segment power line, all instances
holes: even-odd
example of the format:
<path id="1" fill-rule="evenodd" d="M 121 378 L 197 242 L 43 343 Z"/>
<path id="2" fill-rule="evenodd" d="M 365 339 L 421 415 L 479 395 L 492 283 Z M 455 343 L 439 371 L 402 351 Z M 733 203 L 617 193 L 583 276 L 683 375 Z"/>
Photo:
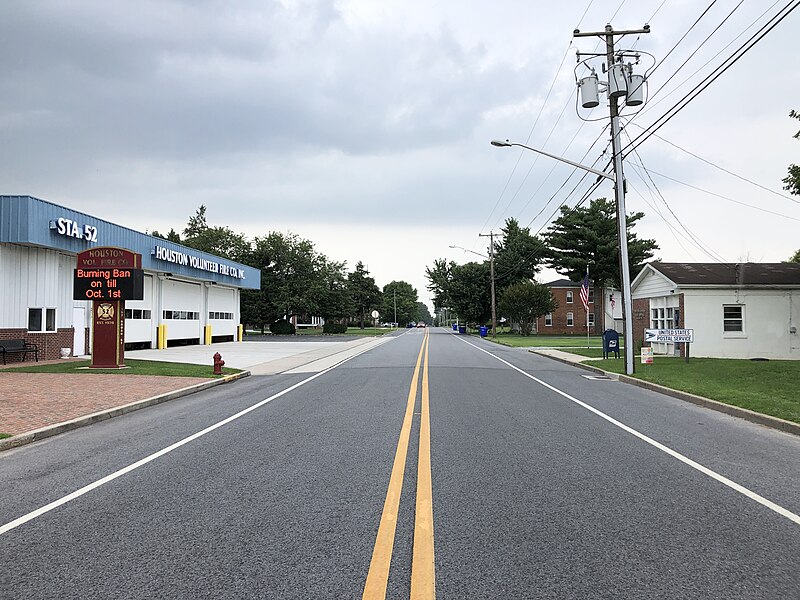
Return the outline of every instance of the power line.
<path id="1" fill-rule="evenodd" d="M 574 174 L 578 171 L 578 167 L 574 167 L 568 176 L 555 192 L 550 197 L 539 212 L 535 215 L 528 225 L 530 227 L 558 194 L 567 184 Z M 579 162 L 583 162 L 603 135 L 608 128 L 608 125 L 606 125 L 580 160 Z M 561 204 L 566 203 L 583 180 L 584 178 L 589 176 L 589 172 L 585 172 L 584 176 L 580 179 L 576 185 Z M 597 163 L 606 153 L 608 148 L 609 143 L 598 158 L 595 159 L 594 163 L 589 166 L 594 167 Z M 522 210 L 524 210 L 533 199 L 534 194 Z M 554 163 L 553 169 L 559 164 Z M 522 211 L 521 210 L 520 215 L 521 218 Z"/>
<path id="2" fill-rule="evenodd" d="M 527 172 L 521 181 L 515 192 L 507 204 L 502 212 L 505 213 L 509 208 L 518 195 L 538 161 L 540 155 L 537 154 Z M 542 147 L 546 147 L 560 121 L 570 103 L 568 102 L 564 104 L 559 115 L 543 143 L 542 142 Z M 583 126 L 581 126 L 576 132 L 569 144 L 567 146 L 567 150 L 580 132 Z M 495 227 L 503 219 L 502 214 L 495 223 Z M 540 189 L 549 175 L 540 184 Z M 522 148 L 521 154 L 526 151 Z M 573 93 L 577 94 L 577 90 Z"/>
<path id="3" fill-rule="evenodd" d="M 689 28 L 673 46 L 662 59 L 653 69 L 649 75 L 652 75 L 668 58 L 695 27 L 717 2 L 717 0 L 713 0 L 706 8 Z"/>
<path id="4" fill-rule="evenodd" d="M 634 170 L 647 188 L 653 202 L 648 201 L 644 196 L 633 184 L 629 179 L 628 186 L 651 208 L 655 211 L 667 227 L 676 242 L 687 255 L 696 263 L 696 258 L 683 244 L 678 237 L 678 234 L 688 242 L 688 238 L 666 219 L 658 205 L 653 191 L 638 171 L 638 168 L 634 167 Z"/>
<path id="5" fill-rule="evenodd" d="M 636 147 L 645 141 L 650 136 L 668 122 L 717 79 L 740 59 L 794 10 L 800 5 L 800 0 L 795 0 L 788 4 L 774 17 L 718 67 L 703 81 L 697 85 L 671 108 L 649 126 L 645 131 L 630 142 L 622 151 L 626 150 L 631 147 Z"/>
<path id="6" fill-rule="evenodd" d="M 654 91 L 650 98 L 650 100 L 654 99 L 656 95 L 666 87 L 666 86 L 683 68 L 709 40 L 730 18 L 736 11 L 743 4 L 744 0 L 740 0 L 739 2 L 729 13 L 695 49 L 658 89 Z M 650 75 L 656 70 L 655 67 Z M 656 67 L 663 63 L 663 61 L 656 66 Z"/>
<path id="7" fill-rule="evenodd" d="M 671 91 L 659 100 L 655 102 L 648 102 L 646 107 L 633 117 L 650 112 L 656 106 L 665 100 L 679 89 L 701 71 L 715 59 L 731 46 L 769 12 L 781 0 L 776 0 L 740 33 L 724 46 L 700 67 L 687 77 Z M 665 87 L 662 85 L 659 91 Z"/>
<path id="8" fill-rule="evenodd" d="M 636 156 L 639 160 L 638 164 L 634 161 L 630 161 L 634 168 L 639 167 L 643 170 L 652 184 L 664 205 L 675 220 L 689 236 L 689 239 L 704 253 L 717 262 L 725 262 L 725 259 L 706 244 L 683 223 L 674 212 L 652 177 L 649 170 L 644 166 L 644 162 L 638 151 L 634 150 Z M 645 180 L 645 184 L 649 190 L 649 186 Z"/>
<path id="9" fill-rule="evenodd" d="M 560 73 L 567 55 L 573 43 L 571 38 L 568 46 L 551 83 L 547 94 L 542 104 L 532 127 L 524 143 L 528 145 Z M 502 190 L 489 215 L 484 223 L 481 227 L 480 231 L 484 231 L 492 218 L 508 188 L 513 177 L 521 161 L 525 151 L 522 149 Z M 525 176 L 503 212 L 508 209 L 518 194 L 537 161 L 539 157 L 536 157 L 528 172 Z M 589 0 L 587 5 L 576 26 L 577 30 L 593 4 L 594 0 Z M 555 128 L 566 108 L 565 104 L 545 143 L 550 139 Z M 622 0 L 609 21 L 614 19 L 625 4 L 627 0 Z M 502 215 L 497 222 L 498 224 L 502 219 Z"/>
<path id="10" fill-rule="evenodd" d="M 750 184 L 763 190 L 790 201 L 794 203 L 800 204 L 800 200 L 796 199 L 760 184 L 715 163 L 686 149 L 675 143 L 659 135 L 654 133 L 653 136 L 691 156 L 719 170 Z M 644 130 L 645 128 L 629 120 L 627 124 L 632 125 Z"/>
<path id="11" fill-rule="evenodd" d="M 570 40 L 548 90 L 547 94 L 541 105 L 538 113 L 525 142 L 527 144 L 532 136 L 556 82 L 572 45 L 572 40 Z M 525 150 L 521 150 L 512 170 L 493 208 L 479 231 L 483 231 L 491 219 L 495 212 L 510 183 L 523 156 Z"/>
<path id="12" fill-rule="evenodd" d="M 784 218 L 791 220 L 800 222 L 800 218 L 790 216 L 757 206 L 745 203 L 734 199 L 679 180 L 653 170 L 649 170 L 649 172 L 656 175 L 685 186 L 728 201 L 756 210 Z"/>

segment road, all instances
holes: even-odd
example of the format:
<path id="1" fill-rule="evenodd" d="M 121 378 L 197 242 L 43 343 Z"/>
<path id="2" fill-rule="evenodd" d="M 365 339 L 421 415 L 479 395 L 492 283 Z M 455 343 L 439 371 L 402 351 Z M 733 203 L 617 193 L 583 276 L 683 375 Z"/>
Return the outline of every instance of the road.
<path id="1" fill-rule="evenodd" d="M 0 460 L 0 598 L 434 598 L 446 599 L 547 598 L 800 598 L 800 439 L 616 381 L 587 379 L 587 372 L 525 352 L 434 329 L 411 330 L 329 369 L 249 378 L 4 453 Z"/>

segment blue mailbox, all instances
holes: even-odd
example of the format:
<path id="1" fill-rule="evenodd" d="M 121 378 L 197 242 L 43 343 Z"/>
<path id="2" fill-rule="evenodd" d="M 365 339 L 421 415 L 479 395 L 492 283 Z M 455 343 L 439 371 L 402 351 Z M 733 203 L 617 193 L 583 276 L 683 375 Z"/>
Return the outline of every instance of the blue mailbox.
<path id="1" fill-rule="evenodd" d="M 612 329 L 606 329 L 602 335 L 603 345 L 603 358 L 607 359 L 612 351 L 615 355 L 615 358 L 619 358 L 619 333 Z"/>

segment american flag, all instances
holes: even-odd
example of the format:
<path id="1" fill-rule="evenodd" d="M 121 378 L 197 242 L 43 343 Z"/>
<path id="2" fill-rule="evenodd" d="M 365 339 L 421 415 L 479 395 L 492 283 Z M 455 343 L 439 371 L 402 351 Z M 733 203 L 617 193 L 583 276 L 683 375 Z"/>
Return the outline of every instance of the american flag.
<path id="1" fill-rule="evenodd" d="M 580 298 L 584 307 L 588 312 L 589 308 L 589 292 L 588 271 L 588 267 L 581 287 L 580 294 Z"/>

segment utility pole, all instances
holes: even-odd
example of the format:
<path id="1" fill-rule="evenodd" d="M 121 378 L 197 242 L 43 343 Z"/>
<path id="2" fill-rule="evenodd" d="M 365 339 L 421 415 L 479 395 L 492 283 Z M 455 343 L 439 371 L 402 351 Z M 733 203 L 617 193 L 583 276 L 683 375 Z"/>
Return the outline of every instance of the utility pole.
<path id="1" fill-rule="evenodd" d="M 625 205 L 625 185 L 621 149 L 618 98 L 627 97 L 627 106 L 637 106 L 642 103 L 642 88 L 644 81 L 643 77 L 632 75 L 632 67 L 623 63 L 625 55 L 616 56 L 614 46 L 614 36 L 650 33 L 650 26 L 645 24 L 644 29 L 616 31 L 608 23 L 603 32 L 586 32 L 574 31 L 574 37 L 592 37 L 597 36 L 605 39 L 608 81 L 607 92 L 610 108 L 613 158 L 615 178 L 615 196 L 617 213 L 619 256 L 623 293 L 624 338 L 625 346 L 625 372 L 631 376 L 634 372 L 633 326 L 630 269 L 628 254 L 627 224 Z M 583 95 L 583 106 L 587 108 L 597 106 L 597 78 L 594 74 L 587 83 L 594 88 L 587 91 L 583 84 L 585 80 L 581 80 L 581 91 Z M 599 56 L 596 54 L 578 53 L 579 60 L 581 55 Z"/>
<path id="2" fill-rule="evenodd" d="M 396 288 L 393 288 L 393 292 L 394 312 L 394 319 L 393 323 L 395 324 L 395 328 L 396 327 L 400 325 L 397 323 L 397 317 L 396 296 Z"/>
<path id="3" fill-rule="evenodd" d="M 494 252 L 493 231 L 490 231 L 490 234 L 479 234 L 479 237 L 490 237 L 490 267 L 491 289 L 491 301 L 492 323 L 492 338 L 496 340 L 496 330 L 497 326 L 496 315 L 495 281 L 494 270 Z"/>

